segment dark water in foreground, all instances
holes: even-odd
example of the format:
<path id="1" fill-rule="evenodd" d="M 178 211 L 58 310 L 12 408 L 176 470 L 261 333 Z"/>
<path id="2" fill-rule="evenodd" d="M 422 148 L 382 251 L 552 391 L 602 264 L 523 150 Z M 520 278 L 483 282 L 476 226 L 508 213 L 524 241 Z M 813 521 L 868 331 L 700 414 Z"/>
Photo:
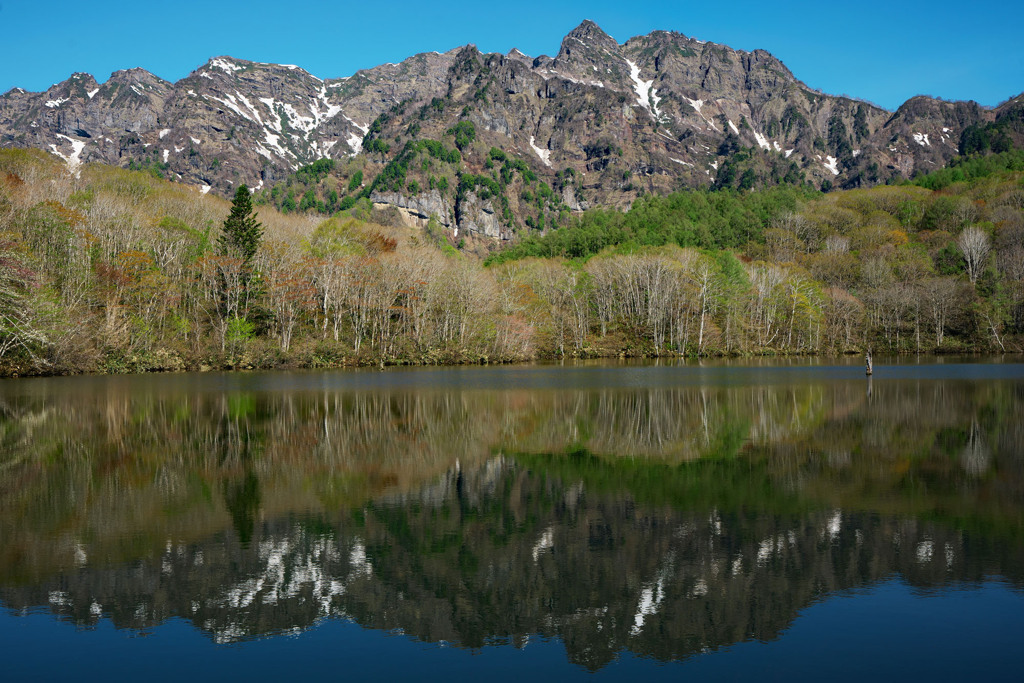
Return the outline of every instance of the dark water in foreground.
<path id="1" fill-rule="evenodd" d="M 0 640 L 7 655 L 1 678 L 212 679 L 314 676 L 327 679 L 590 678 L 1017 679 L 1024 625 L 1024 364 L 947 361 L 882 365 L 869 384 L 859 363 L 580 365 L 357 372 L 111 377 L 0 381 Z"/>

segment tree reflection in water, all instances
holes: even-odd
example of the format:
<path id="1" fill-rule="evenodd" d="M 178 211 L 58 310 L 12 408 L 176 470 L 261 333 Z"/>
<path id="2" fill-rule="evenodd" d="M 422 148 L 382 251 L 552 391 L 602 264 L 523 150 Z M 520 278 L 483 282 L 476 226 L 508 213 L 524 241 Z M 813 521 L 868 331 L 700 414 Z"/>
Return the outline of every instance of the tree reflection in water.
<path id="1" fill-rule="evenodd" d="M 0 516 L 0 600 L 12 610 L 42 605 L 82 626 L 108 617 L 119 627 L 142 629 L 176 616 L 186 618 L 220 643 L 302 629 L 325 617 L 347 617 L 366 627 L 401 631 L 422 640 L 475 648 L 501 641 L 522 647 L 534 634 L 561 638 L 572 661 L 597 670 L 623 650 L 668 661 L 749 639 L 774 639 L 804 607 L 837 591 L 873 584 L 896 573 L 918 588 L 976 584 L 998 574 L 1019 587 L 1024 581 L 1024 471 L 1020 386 L 1014 382 L 914 381 L 876 383 L 869 399 L 861 382 L 629 389 L 111 393 L 86 400 L 70 395 L 1 397 Z"/>

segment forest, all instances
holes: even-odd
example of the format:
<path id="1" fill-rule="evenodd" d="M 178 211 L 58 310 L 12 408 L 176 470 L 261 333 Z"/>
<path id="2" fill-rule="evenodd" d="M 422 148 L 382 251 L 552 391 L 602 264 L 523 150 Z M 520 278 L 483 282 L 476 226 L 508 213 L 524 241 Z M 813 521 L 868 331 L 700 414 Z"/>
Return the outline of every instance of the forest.
<path id="1" fill-rule="evenodd" d="M 253 205 L 244 191 L 232 202 L 137 171 L 91 164 L 71 172 L 58 160 L 40 151 L 4 150 L 0 152 L 0 372 L 6 375 L 206 369 L 499 362 L 563 357 L 788 354 L 1020 352 L 1024 339 L 1024 153 L 1015 150 L 958 159 L 956 164 L 902 184 L 822 193 L 794 186 L 757 190 L 699 190 L 639 198 L 628 211 L 594 209 L 570 216 L 563 227 L 545 231 L 525 229 L 504 248 L 495 240 L 486 259 L 465 248 L 433 220 L 425 229 L 405 227 L 395 214 L 361 199 L 326 216 L 319 207 L 281 212 L 271 204 Z"/>

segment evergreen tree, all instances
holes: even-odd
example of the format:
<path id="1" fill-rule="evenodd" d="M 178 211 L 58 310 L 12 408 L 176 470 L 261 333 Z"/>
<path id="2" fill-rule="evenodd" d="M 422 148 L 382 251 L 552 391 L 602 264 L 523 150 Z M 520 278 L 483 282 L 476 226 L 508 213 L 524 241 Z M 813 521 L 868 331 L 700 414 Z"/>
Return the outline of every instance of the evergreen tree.
<path id="1" fill-rule="evenodd" d="M 258 250 L 262 239 L 262 226 L 256 219 L 251 200 L 251 193 L 245 184 L 239 186 L 234 197 L 231 211 L 224 223 L 222 232 L 219 240 L 221 255 L 236 255 L 243 259 L 246 263 L 250 262 Z"/>

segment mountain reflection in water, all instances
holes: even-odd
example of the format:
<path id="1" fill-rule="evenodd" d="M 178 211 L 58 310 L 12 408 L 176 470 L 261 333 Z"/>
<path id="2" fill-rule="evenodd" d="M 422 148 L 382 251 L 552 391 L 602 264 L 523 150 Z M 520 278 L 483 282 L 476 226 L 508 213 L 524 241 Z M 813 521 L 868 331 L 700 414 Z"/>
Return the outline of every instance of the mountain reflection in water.
<path id="1" fill-rule="evenodd" d="M 0 387 L 0 602 L 14 612 L 44 607 L 82 627 L 107 619 L 119 627 L 142 630 L 179 616 L 221 643 L 302 630 L 328 617 L 474 649 L 501 642 L 523 647 L 535 634 L 563 641 L 570 661 L 596 671 L 625 651 L 669 662 L 750 639 L 773 640 L 809 605 L 839 591 L 876 584 L 897 575 L 920 591 L 979 585 L 993 575 L 1024 587 L 1023 382 L 1010 371 L 1005 379 L 912 378 L 874 383 L 869 397 L 864 381 L 804 378 L 639 388 L 601 383 L 501 389 L 416 387 L 312 389 L 299 382 L 288 390 L 222 390 L 158 376 L 147 383 L 91 379 L 86 390 L 68 390 L 69 380 Z"/>

